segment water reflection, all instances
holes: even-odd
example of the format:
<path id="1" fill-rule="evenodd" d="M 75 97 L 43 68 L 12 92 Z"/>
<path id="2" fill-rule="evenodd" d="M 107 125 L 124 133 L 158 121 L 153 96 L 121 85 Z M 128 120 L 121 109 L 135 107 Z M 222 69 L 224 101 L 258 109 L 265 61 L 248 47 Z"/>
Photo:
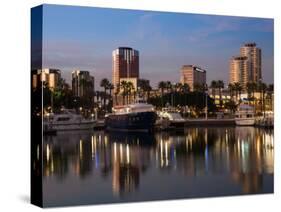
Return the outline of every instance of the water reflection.
<path id="1" fill-rule="evenodd" d="M 104 185 L 104 191 L 98 191 L 108 199 L 104 202 L 112 202 L 122 200 L 144 200 L 149 198 L 150 189 L 154 191 L 164 185 L 160 181 L 168 178 L 175 188 L 179 186 L 183 187 L 195 182 L 199 183 L 199 187 L 189 189 L 188 195 L 182 193 L 181 197 L 214 196 L 222 194 L 226 195 L 273 192 L 273 177 L 269 181 L 264 179 L 265 176 L 272 176 L 274 171 L 273 151 L 274 147 L 273 138 L 273 131 L 265 130 L 251 127 L 235 128 L 188 128 L 182 133 L 173 133 L 161 132 L 153 134 L 137 133 L 107 133 L 102 131 L 93 133 L 66 133 L 48 137 L 44 137 L 44 163 L 43 170 L 45 187 L 51 186 L 53 190 L 66 189 L 68 177 L 72 179 L 72 183 L 79 185 L 83 181 L 93 184 Z M 224 188 L 223 193 L 219 193 L 214 189 L 209 188 L 208 193 L 204 193 L 200 186 L 205 186 L 207 181 L 210 185 L 215 177 L 221 177 Z M 153 187 L 149 187 L 150 183 L 146 175 L 155 176 L 160 180 L 153 181 Z M 166 198 L 160 191 L 154 198 Z M 111 193 L 105 189 L 109 184 L 111 188 Z M 77 195 L 83 196 L 83 188 Z M 184 179 L 181 185 L 177 179 Z M 87 203 L 95 202 L 91 198 Z M 93 195 L 99 196 L 98 192 Z"/>

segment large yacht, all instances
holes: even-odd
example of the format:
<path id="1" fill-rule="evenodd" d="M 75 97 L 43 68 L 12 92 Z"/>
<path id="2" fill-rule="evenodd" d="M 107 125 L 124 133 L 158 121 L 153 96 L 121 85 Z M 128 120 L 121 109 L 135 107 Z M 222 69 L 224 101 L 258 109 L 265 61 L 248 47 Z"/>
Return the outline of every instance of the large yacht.
<path id="1" fill-rule="evenodd" d="M 86 130 L 93 129 L 94 125 L 96 121 L 92 119 L 86 119 L 81 115 L 76 113 L 75 110 L 68 109 L 64 109 L 61 113 L 57 114 L 47 114 L 44 118 L 44 130 L 46 131 L 50 131 L 54 130 L 56 131 L 77 130 Z"/>
<path id="2" fill-rule="evenodd" d="M 240 105 L 239 105 L 238 109 L 235 115 L 235 121 L 236 125 L 243 126 L 251 126 L 255 124 L 254 109 L 252 106 L 244 104 Z"/>
<path id="3" fill-rule="evenodd" d="M 120 106 L 116 106 L 112 108 L 112 113 L 108 114 L 106 114 L 105 119 L 105 125 L 108 130 L 131 131 L 150 131 L 153 129 L 155 121 L 157 116 L 155 112 L 154 113 L 154 109 L 153 105 L 149 104 L 146 103 L 142 101 L 138 101 L 137 103 Z"/>

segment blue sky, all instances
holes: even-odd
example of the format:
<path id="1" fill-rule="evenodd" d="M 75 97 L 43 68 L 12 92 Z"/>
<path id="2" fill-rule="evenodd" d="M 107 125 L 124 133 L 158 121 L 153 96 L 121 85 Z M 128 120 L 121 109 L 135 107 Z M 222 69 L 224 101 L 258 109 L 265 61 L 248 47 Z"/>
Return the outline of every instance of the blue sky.
<path id="1" fill-rule="evenodd" d="M 222 79 L 228 84 L 229 61 L 232 56 L 239 55 L 239 47 L 246 42 L 255 42 L 262 50 L 262 68 L 263 78 L 266 83 L 273 83 L 273 19 L 268 19 L 222 16 L 200 15 L 181 13 L 174 13 L 96 8 L 49 5 L 44 5 L 43 20 L 43 67 L 59 68 L 63 71 L 63 76 L 70 83 L 71 71 L 75 69 L 88 70 L 96 77 L 96 84 L 105 77 L 111 80 L 112 68 L 112 51 L 120 46 L 128 46 L 138 50 L 140 54 L 140 74 L 142 78 L 150 79 L 152 86 L 156 86 L 160 80 L 169 80 L 173 82 L 178 82 L 180 77 L 180 69 L 182 65 L 187 64 L 197 65 L 207 70 L 207 81 Z"/>

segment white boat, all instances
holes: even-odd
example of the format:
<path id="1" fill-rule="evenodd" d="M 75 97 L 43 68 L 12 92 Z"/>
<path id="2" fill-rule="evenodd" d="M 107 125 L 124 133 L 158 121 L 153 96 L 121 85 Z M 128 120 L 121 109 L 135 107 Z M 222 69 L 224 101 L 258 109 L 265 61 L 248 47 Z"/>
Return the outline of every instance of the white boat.
<path id="1" fill-rule="evenodd" d="M 254 109 L 252 106 L 243 104 L 241 105 L 239 105 L 238 109 L 235 115 L 235 121 L 236 125 L 241 126 L 253 126 L 255 124 Z"/>
<path id="2" fill-rule="evenodd" d="M 55 114 L 47 114 L 44 118 L 43 126 L 45 131 L 53 131 L 53 130 L 57 131 L 78 130 L 92 130 L 96 121 L 92 119 L 86 119 L 81 115 L 76 113 L 75 110 L 65 109 L 61 112 L 63 113 Z"/>
<path id="3" fill-rule="evenodd" d="M 158 117 L 161 119 L 158 121 L 165 123 L 166 126 L 166 121 L 168 121 L 168 128 L 181 129 L 183 129 L 185 125 L 186 121 L 181 115 L 180 113 L 174 110 L 169 109 L 167 108 L 163 108 L 163 110 L 159 112 L 158 113 Z"/>

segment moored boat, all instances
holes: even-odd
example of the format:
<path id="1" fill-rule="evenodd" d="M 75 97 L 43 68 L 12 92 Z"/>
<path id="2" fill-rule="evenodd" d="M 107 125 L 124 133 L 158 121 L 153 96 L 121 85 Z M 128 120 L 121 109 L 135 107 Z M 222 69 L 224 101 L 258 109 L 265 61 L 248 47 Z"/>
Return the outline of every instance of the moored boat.
<path id="1" fill-rule="evenodd" d="M 236 125 L 241 126 L 253 126 L 255 124 L 254 109 L 252 106 L 243 104 L 241 105 L 239 105 L 238 109 L 235 115 L 235 121 Z"/>
<path id="2" fill-rule="evenodd" d="M 107 130 L 131 131 L 150 131 L 153 129 L 155 121 L 157 116 L 155 112 L 154 113 L 154 109 L 153 105 L 142 102 L 137 102 L 139 103 L 129 104 L 130 105 L 117 106 L 113 107 L 112 113 L 108 114 L 105 115 L 105 125 Z"/>
<path id="3" fill-rule="evenodd" d="M 186 121 L 181 115 L 180 113 L 174 110 L 168 109 L 169 108 L 164 108 L 162 111 L 158 112 L 158 116 L 160 119 L 161 124 L 162 122 L 166 124 L 164 125 L 167 125 L 167 129 L 171 129 L 180 130 L 184 129 L 184 128 Z M 166 123 L 167 121 L 168 125 Z"/>
<path id="4" fill-rule="evenodd" d="M 82 115 L 78 114 L 73 110 L 67 109 L 63 109 L 62 113 L 56 114 L 47 114 L 45 118 L 43 123 L 44 127 L 43 129 L 47 131 L 58 131 L 77 130 L 92 130 L 96 121 L 92 119 L 85 119 Z"/>

